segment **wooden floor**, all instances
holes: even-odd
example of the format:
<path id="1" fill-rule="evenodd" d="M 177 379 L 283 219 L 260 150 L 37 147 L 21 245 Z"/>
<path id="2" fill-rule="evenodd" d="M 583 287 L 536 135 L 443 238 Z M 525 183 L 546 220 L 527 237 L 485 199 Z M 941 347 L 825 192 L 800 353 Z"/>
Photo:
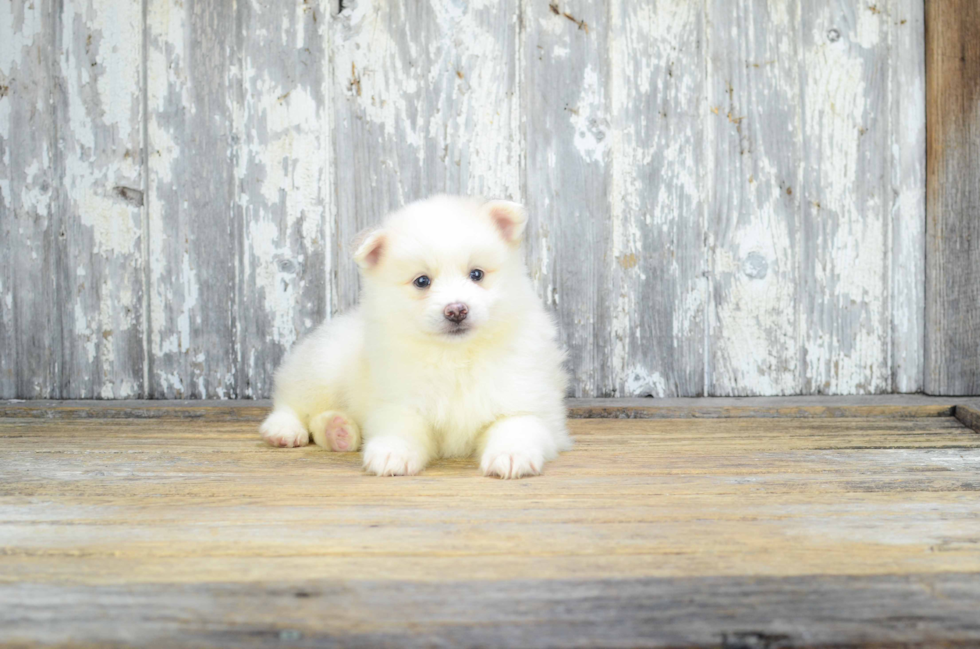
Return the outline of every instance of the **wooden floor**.
<path id="1" fill-rule="evenodd" d="M 980 435 L 963 425 L 976 410 L 925 406 L 851 418 L 846 408 L 824 417 L 637 419 L 575 419 L 571 423 L 576 445 L 537 478 L 511 482 L 481 478 L 474 460 L 438 462 L 417 478 L 373 478 L 361 474 L 358 455 L 265 447 L 255 432 L 259 409 L 219 410 L 171 408 L 133 418 L 7 407 L 0 419 L 0 643 L 308 646 L 678 646 L 735 647 L 980 645 Z"/>

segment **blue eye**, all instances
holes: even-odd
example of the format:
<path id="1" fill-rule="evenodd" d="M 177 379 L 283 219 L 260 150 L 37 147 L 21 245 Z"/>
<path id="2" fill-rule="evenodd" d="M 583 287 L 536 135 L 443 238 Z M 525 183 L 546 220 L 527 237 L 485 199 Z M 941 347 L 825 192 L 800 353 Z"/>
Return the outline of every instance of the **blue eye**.
<path id="1" fill-rule="evenodd" d="M 425 275 L 421 275 L 414 280 L 413 283 L 417 288 L 422 289 L 428 288 L 431 284 L 431 279 Z"/>
<path id="2" fill-rule="evenodd" d="M 474 269 L 470 271 L 469 276 L 472 281 L 477 282 L 481 281 L 484 278 L 485 272 L 479 269 Z"/>

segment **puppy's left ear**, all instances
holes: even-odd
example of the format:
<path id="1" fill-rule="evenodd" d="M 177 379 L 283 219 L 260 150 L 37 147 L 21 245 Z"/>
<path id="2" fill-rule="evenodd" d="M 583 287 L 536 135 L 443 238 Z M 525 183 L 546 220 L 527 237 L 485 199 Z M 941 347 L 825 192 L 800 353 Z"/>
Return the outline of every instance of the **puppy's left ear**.
<path id="1" fill-rule="evenodd" d="M 481 209 L 492 221 L 505 241 L 512 246 L 518 245 L 522 239 L 527 221 L 527 212 L 523 206 L 515 202 L 500 200 L 488 201 Z"/>

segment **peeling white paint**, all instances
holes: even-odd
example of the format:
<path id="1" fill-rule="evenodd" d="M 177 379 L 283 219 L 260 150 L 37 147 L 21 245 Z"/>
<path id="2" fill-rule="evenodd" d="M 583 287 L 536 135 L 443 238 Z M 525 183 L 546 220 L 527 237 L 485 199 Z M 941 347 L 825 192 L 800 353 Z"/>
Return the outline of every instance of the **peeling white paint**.
<path id="1" fill-rule="evenodd" d="M 660 373 L 643 367 L 635 366 L 626 372 L 625 387 L 625 396 L 632 397 L 663 397 L 669 395 L 669 389 L 666 381 Z"/>
<path id="2" fill-rule="evenodd" d="M 875 10 L 862 5 L 771 3 L 732 22 L 705 15 L 705 6 L 671 0 L 611 4 L 587 31 L 544 5 L 506 13 L 494 1 L 426 3 L 411 11 L 381 0 L 356 0 L 335 18 L 320 0 L 282 12 L 252 1 L 247 32 L 227 53 L 233 96 L 224 97 L 235 124 L 212 124 L 232 134 L 233 206 L 217 196 L 214 218 L 242 219 L 228 243 L 241 291 L 237 355 L 247 377 L 263 375 L 270 359 L 313 325 L 317 282 L 330 291 L 338 265 L 331 236 L 348 237 L 349 223 L 382 215 L 337 213 L 335 198 L 355 189 L 335 186 L 333 128 L 361 133 L 356 154 L 373 164 L 353 201 L 369 210 L 421 193 L 446 190 L 535 201 L 528 264 L 543 299 L 562 314 L 566 339 L 589 357 L 574 380 L 578 390 L 670 396 L 693 359 L 677 360 L 699 340 L 706 341 L 708 387 L 717 393 L 872 392 L 921 387 L 921 263 L 924 166 L 924 78 L 914 37 L 898 36 L 898 17 L 921 20 L 921 0 L 896 0 Z M 142 5 L 68 0 L 55 25 L 64 48 L 50 59 L 57 81 L 61 135 L 56 157 L 42 144 L 13 175 L 9 146 L 0 161 L 0 201 L 28 214 L 65 216 L 73 294 L 65 305 L 76 366 L 62 370 L 89 382 L 85 396 L 122 397 L 139 395 L 126 336 L 143 335 L 136 319 L 146 270 L 148 346 L 157 393 L 241 397 L 232 368 L 214 367 L 212 352 L 190 337 L 199 330 L 211 279 L 194 264 L 195 218 L 174 191 L 198 134 L 182 130 L 197 111 L 188 63 L 201 16 L 170 0 L 147 2 L 147 117 L 141 113 Z M 0 84 L 26 77 L 48 46 L 42 5 L 0 4 Z M 549 133 L 526 132 L 535 98 L 556 88 L 524 88 L 525 64 L 541 55 L 568 72 Z M 18 89 L 0 100 L 0 138 L 9 139 L 15 107 L 45 111 L 50 89 Z M 26 258 L 43 263 L 47 223 L 11 225 Z M 553 132 L 557 137 L 537 161 L 547 172 L 526 174 L 523 145 Z M 144 190 L 140 147 L 145 122 L 150 165 L 144 209 L 114 189 Z M 597 238 L 578 250 L 561 249 L 561 228 L 572 226 Z M 594 254 L 585 272 L 592 294 L 561 275 L 584 263 L 582 249 Z M 566 187 L 568 178 L 588 178 L 599 201 L 583 207 L 587 191 Z M 703 243 L 683 245 L 706 211 L 709 226 Z M 0 280 L 0 306 L 13 310 L 16 287 Z M 326 74 L 307 72 L 313 53 L 319 47 Z M 52 387 L 34 379 L 35 394 L 48 395 Z M 353 122 L 335 121 L 336 111 L 347 108 Z M 216 168 L 230 163 L 224 150 L 213 161 Z M 144 212 L 148 257 L 141 257 Z M 790 149 L 805 138 L 807 155 Z M 265 385 L 242 392 L 262 397 Z M 921 24 L 900 33 L 922 35 Z"/>
<path id="3" fill-rule="evenodd" d="M 606 137 L 608 128 L 605 112 L 605 96 L 596 71 L 590 64 L 583 72 L 580 95 L 575 106 L 569 109 L 570 121 L 575 131 L 574 144 L 584 159 L 590 162 L 602 161 L 608 144 Z"/>

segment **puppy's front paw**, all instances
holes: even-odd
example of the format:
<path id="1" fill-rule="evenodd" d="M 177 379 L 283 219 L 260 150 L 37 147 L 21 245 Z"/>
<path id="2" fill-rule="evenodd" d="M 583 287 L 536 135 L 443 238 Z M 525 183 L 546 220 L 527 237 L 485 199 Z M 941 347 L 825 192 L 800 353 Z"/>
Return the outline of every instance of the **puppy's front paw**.
<path id="1" fill-rule="evenodd" d="M 543 458 L 534 454 L 523 451 L 516 451 L 493 453 L 488 451 L 482 455 L 480 469 L 486 477 L 497 477 L 505 479 L 516 479 L 540 474 L 543 464 Z"/>
<path id="2" fill-rule="evenodd" d="M 270 414 L 261 425 L 259 430 L 262 437 L 269 445 L 277 447 L 295 447 L 307 445 L 309 441 L 309 435 L 307 429 L 297 417 L 290 412 L 278 411 Z"/>
<path id="3" fill-rule="evenodd" d="M 361 440 L 359 428 L 353 420 L 343 413 L 338 411 L 327 411 L 314 416 L 310 419 L 309 428 L 315 443 L 322 448 L 339 452 L 355 451 L 359 448 Z"/>
<path id="4" fill-rule="evenodd" d="M 391 476 L 416 475 L 425 467 L 426 461 L 424 452 L 415 444 L 399 437 L 391 436 L 370 439 L 365 445 L 363 465 L 365 471 L 370 474 L 380 476 Z"/>

